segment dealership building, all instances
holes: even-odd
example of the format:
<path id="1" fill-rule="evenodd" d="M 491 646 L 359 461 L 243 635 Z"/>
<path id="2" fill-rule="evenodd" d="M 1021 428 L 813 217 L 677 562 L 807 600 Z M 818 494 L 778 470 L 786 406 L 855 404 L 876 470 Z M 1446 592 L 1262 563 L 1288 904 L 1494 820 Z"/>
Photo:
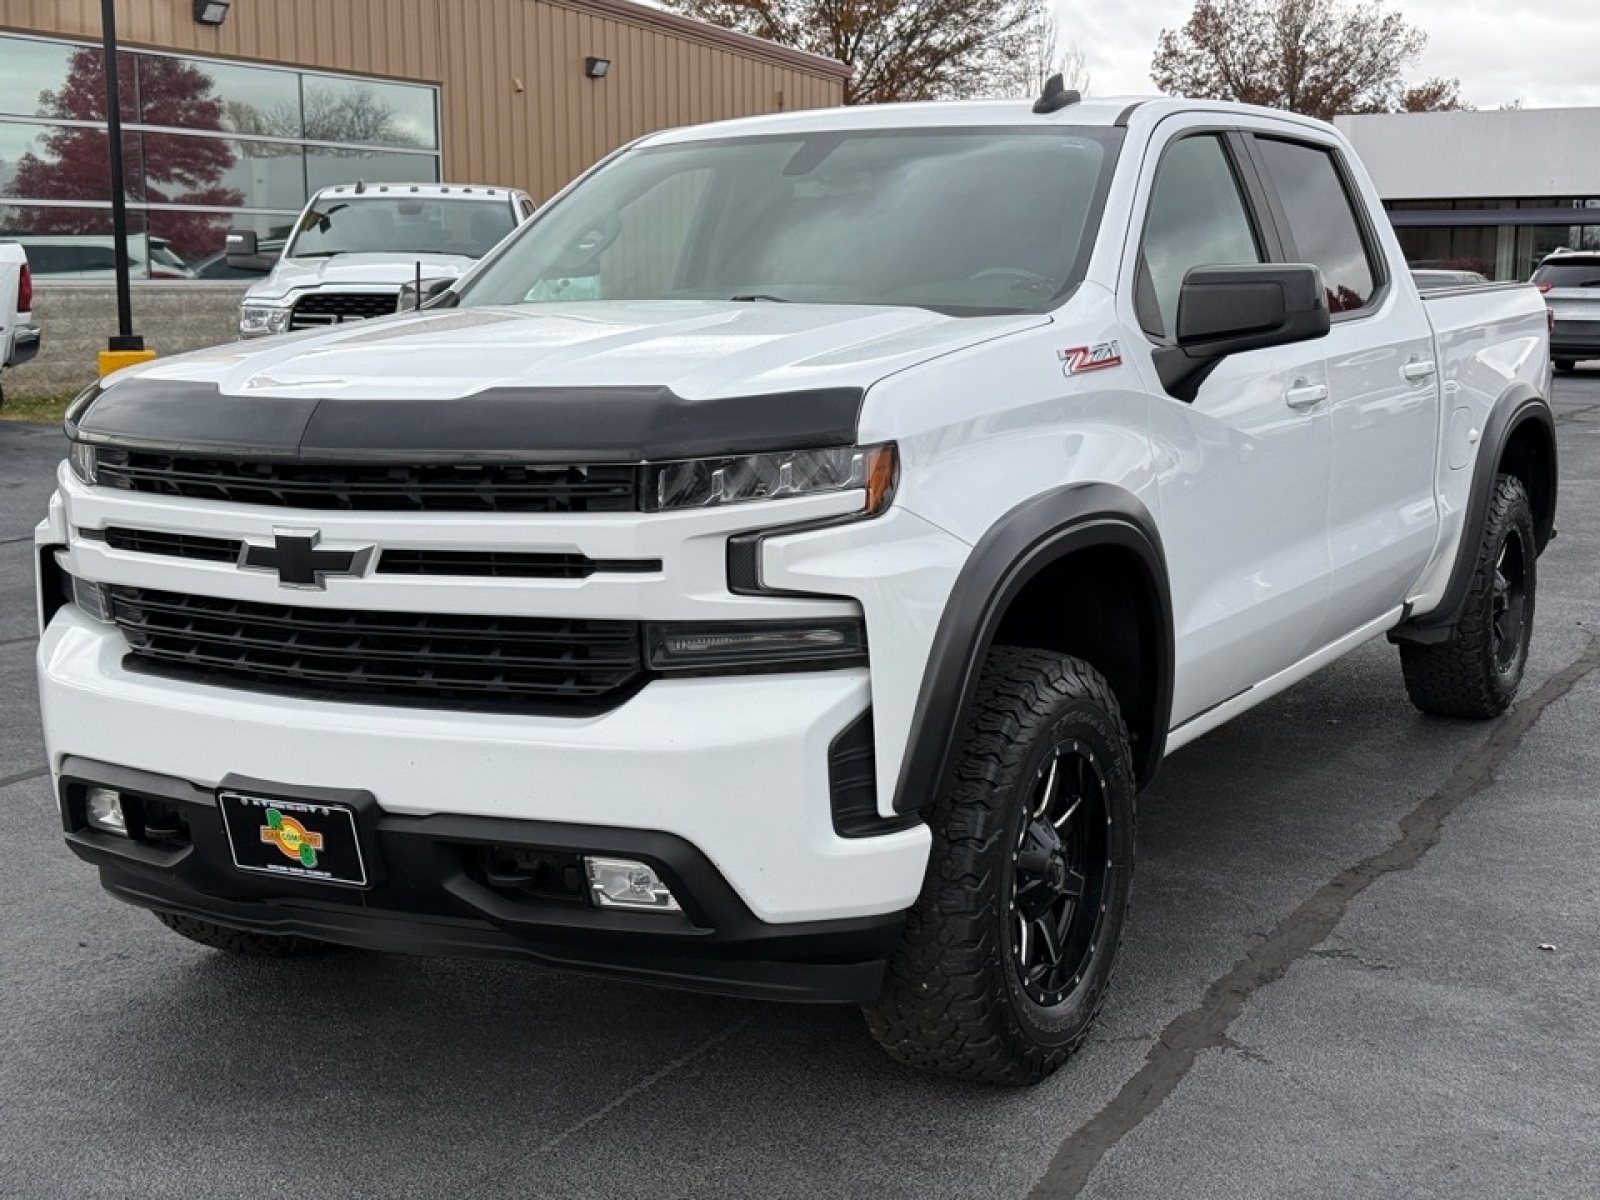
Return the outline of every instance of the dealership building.
<path id="1" fill-rule="evenodd" d="M 542 200 L 610 150 L 652 130 L 715 119 L 840 104 L 847 69 L 839 63 L 623 0 L 116 0 L 126 186 L 132 228 L 157 244 L 157 252 L 141 254 L 143 276 L 187 279 L 170 260 L 191 267 L 217 254 L 229 226 L 282 230 L 317 188 L 333 183 L 449 180 L 521 188 Z M 0 237 L 110 239 L 110 215 L 100 11 L 97 0 L 0 0 Z"/>
<path id="2" fill-rule="evenodd" d="M 1409 262 L 1472 269 L 1499 280 L 1527 280 L 1540 259 L 1557 248 L 1600 250 L 1600 154 L 1600 107 L 1346 116 L 1336 119 L 1372 175 Z"/>

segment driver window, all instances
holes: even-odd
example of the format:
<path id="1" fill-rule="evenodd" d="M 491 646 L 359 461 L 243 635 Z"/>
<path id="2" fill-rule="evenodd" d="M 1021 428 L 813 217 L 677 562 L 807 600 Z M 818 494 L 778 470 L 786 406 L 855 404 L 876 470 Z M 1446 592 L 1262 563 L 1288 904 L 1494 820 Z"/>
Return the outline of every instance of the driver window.
<path id="1" fill-rule="evenodd" d="M 1175 328 L 1179 294 L 1185 274 L 1195 266 L 1264 262 L 1237 180 L 1218 135 L 1188 137 L 1169 146 L 1159 166 L 1151 196 L 1135 284 L 1135 304 L 1141 327 L 1155 340 L 1166 340 Z"/>

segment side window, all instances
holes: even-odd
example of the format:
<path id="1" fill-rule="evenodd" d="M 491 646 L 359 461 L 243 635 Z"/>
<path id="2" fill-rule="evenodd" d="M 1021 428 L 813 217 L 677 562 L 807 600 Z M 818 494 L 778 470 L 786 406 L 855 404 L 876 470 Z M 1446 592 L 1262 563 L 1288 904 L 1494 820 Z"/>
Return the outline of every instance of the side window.
<path id="1" fill-rule="evenodd" d="M 1365 308 L 1377 291 L 1373 259 L 1331 151 L 1324 148 L 1259 136 L 1257 142 L 1268 175 L 1279 196 L 1298 258 L 1321 268 L 1332 314 Z"/>
<path id="2" fill-rule="evenodd" d="M 1158 169 L 1147 215 L 1134 298 L 1141 325 L 1152 338 L 1162 339 L 1174 332 L 1180 287 L 1187 272 L 1197 266 L 1263 262 L 1263 257 L 1239 185 L 1219 137 L 1211 135 L 1189 137 L 1167 147 Z"/>

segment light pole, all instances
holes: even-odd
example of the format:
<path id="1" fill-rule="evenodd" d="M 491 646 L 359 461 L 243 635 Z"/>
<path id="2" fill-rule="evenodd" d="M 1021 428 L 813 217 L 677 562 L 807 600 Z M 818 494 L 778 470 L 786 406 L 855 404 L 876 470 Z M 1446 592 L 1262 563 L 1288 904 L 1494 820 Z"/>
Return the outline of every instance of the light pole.
<path id="1" fill-rule="evenodd" d="M 101 0 L 102 31 L 111 188 L 114 261 L 118 316 L 118 333 L 109 339 L 108 349 L 99 354 L 99 369 L 102 376 L 120 368 L 153 358 L 155 354 L 145 349 L 143 339 L 132 332 L 130 265 L 128 250 L 128 230 L 121 137 L 120 86 L 114 6 L 114 0 Z"/>

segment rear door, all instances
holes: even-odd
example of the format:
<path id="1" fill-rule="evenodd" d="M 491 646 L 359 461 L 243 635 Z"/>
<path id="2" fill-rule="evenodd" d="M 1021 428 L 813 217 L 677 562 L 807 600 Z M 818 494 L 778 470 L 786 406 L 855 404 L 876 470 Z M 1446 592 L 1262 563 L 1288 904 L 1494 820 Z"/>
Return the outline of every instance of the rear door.
<path id="1" fill-rule="evenodd" d="M 1439 436 L 1439 381 L 1431 327 L 1420 300 L 1387 266 L 1401 261 L 1395 248 L 1386 255 L 1380 233 L 1369 217 L 1378 202 L 1362 195 L 1339 143 L 1298 127 L 1284 127 L 1286 132 L 1258 130 L 1248 139 L 1282 235 L 1285 261 L 1313 263 L 1322 271 L 1332 317 L 1331 333 L 1315 345 L 1325 364 L 1332 443 L 1332 469 L 1328 496 L 1331 570 L 1328 604 L 1314 642 L 1328 645 L 1399 608 L 1431 555 L 1438 526 L 1434 487 Z"/>

